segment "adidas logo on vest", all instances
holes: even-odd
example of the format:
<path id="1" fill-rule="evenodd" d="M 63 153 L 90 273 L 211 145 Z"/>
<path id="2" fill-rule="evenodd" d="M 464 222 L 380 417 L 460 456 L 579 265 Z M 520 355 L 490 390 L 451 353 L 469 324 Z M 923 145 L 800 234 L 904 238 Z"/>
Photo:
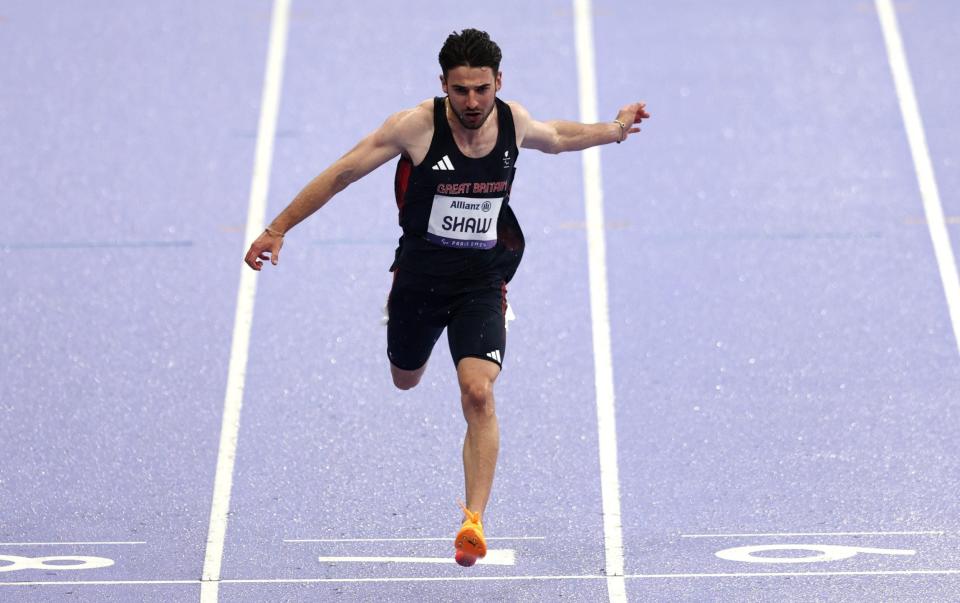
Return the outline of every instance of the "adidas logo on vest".
<path id="1" fill-rule="evenodd" d="M 442 159 L 432 166 L 432 170 L 439 170 L 452 171 L 455 169 L 448 156 L 444 155 Z"/>

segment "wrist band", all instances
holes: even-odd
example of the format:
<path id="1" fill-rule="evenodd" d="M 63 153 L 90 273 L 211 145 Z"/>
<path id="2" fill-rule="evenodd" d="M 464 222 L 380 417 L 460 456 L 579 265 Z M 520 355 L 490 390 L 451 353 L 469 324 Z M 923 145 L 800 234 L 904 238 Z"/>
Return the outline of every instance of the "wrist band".
<path id="1" fill-rule="evenodd" d="M 265 232 L 271 235 L 271 236 L 284 237 L 284 233 L 280 233 L 276 231 L 273 231 L 271 228 L 267 227 L 266 229 L 265 227 Z"/>
<path id="2" fill-rule="evenodd" d="M 612 121 L 619 126 L 620 130 L 620 138 L 616 141 L 619 145 L 625 138 L 626 124 L 616 119 Z"/>

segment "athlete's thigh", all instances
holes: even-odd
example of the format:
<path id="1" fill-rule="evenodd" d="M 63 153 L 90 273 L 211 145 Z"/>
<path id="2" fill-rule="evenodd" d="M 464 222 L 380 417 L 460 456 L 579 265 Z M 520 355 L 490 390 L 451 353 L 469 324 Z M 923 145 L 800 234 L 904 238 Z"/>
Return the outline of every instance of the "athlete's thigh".
<path id="1" fill-rule="evenodd" d="M 448 326 L 448 341 L 454 365 L 458 365 L 463 358 L 477 358 L 489 361 L 501 367 L 504 355 L 506 341 L 505 318 L 506 299 L 504 287 L 478 290 L 461 295 L 454 307 Z"/>
<path id="2" fill-rule="evenodd" d="M 396 277 L 388 299 L 388 323 L 387 327 L 388 355 L 390 362 L 396 367 L 405 371 L 414 371 L 424 366 L 430 355 L 435 344 L 446 325 L 447 310 L 444 306 L 446 300 L 426 289 L 406 284 L 401 278 Z"/>

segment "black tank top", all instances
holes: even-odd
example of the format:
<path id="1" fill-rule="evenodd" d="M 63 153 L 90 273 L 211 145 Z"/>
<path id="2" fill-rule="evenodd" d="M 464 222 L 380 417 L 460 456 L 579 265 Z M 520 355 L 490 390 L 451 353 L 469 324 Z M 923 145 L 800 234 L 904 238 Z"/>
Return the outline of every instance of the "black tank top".
<path id="1" fill-rule="evenodd" d="M 471 158 L 463 155 L 454 140 L 446 115 L 445 97 L 436 97 L 434 101 L 434 133 L 426 157 L 415 167 L 409 158 L 402 156 L 398 163 L 395 178 L 395 189 L 402 235 L 391 270 L 399 269 L 426 277 L 439 277 L 448 282 L 498 285 L 511 279 L 520 262 L 524 247 L 523 233 L 508 203 L 518 153 L 514 123 L 509 105 L 496 98 L 498 129 L 496 146 L 483 158 Z"/>

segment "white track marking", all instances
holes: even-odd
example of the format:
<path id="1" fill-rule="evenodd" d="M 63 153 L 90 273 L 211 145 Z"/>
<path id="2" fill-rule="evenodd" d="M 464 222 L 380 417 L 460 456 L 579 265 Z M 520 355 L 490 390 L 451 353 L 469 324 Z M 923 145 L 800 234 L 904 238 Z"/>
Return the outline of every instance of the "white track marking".
<path id="1" fill-rule="evenodd" d="M 716 557 L 726 560 L 741 563 L 772 564 L 800 564 L 819 563 L 845 560 L 861 554 L 874 555 L 915 556 L 917 551 L 909 549 L 890 549 L 840 545 L 810 544 L 774 544 L 772 545 L 756 545 L 735 547 L 715 552 Z M 753 553 L 763 553 L 773 551 L 808 551 L 813 555 L 781 557 L 764 555 L 758 556 Z"/>
<path id="2" fill-rule="evenodd" d="M 803 536 L 886 536 L 914 535 L 939 536 L 945 535 L 945 531 L 891 531 L 887 532 L 877 531 L 871 532 L 794 532 L 772 533 L 733 533 L 711 534 L 697 534 L 681 535 L 681 538 L 721 538 L 744 537 L 780 537 Z"/>
<path id="3" fill-rule="evenodd" d="M 0 543 L 0 546 L 47 546 L 90 545 L 137 545 L 146 544 L 146 541 L 77 541 L 75 542 L 10 542 Z"/>
<path id="4" fill-rule="evenodd" d="M 71 581 L 58 580 L 52 581 L 14 582 L 0 582 L 0 587 L 27 586 L 31 587 L 42 586 L 62 586 L 69 585 L 84 586 L 88 585 L 93 586 L 117 586 L 140 585 L 184 585 L 195 586 L 202 583 L 200 580 L 192 579 L 194 580 L 93 580 Z"/>
<path id="5" fill-rule="evenodd" d="M 461 582 L 472 581 L 559 581 L 582 580 L 610 580 L 608 575 L 523 575 L 519 576 L 471 576 L 415 577 L 347 578 L 290 578 L 222 579 L 222 584 L 298 584 L 343 583 Z M 629 574 L 622 577 L 628 580 L 655 580 L 729 578 L 824 577 L 891 576 L 960 576 L 960 569 L 935 569 L 931 570 L 918 570 L 791 572 L 692 573 L 640 574 Z M 46 581 L 24 582 L 0 582 L 0 587 L 9 586 L 120 585 L 196 585 L 202 581 L 196 580 L 120 580 L 116 581 Z"/>
<path id="6" fill-rule="evenodd" d="M 414 557 L 392 556 L 369 557 L 361 556 L 338 556 L 334 557 L 324 556 L 318 558 L 318 562 L 327 563 L 417 563 L 440 564 L 456 564 L 455 558 L 451 555 L 444 557 Z M 478 561 L 477 565 L 500 565 L 511 566 L 515 565 L 515 552 L 511 549 L 503 549 L 499 550 L 488 550 L 487 555 Z"/>
<path id="7" fill-rule="evenodd" d="M 423 537 L 421 538 L 358 538 L 336 539 L 286 539 L 282 541 L 285 543 L 328 543 L 395 542 L 416 542 L 449 541 L 451 537 Z M 540 540 L 544 540 L 546 537 L 532 536 L 502 536 L 500 537 L 487 537 L 486 541 Z"/>
<path id="8" fill-rule="evenodd" d="M 625 585 L 623 578 L 624 568 L 617 449 L 614 386 L 610 334 L 602 185 L 599 147 L 582 150 L 582 158 L 587 238 L 597 415 L 598 425 L 600 471 L 605 550 L 605 570 L 610 603 L 621 603 L 627 601 Z M 580 120 L 585 123 L 596 123 L 598 118 L 591 0 L 574 0 L 574 22 L 579 88 Z"/>
<path id="9" fill-rule="evenodd" d="M 217 602 L 220 575 L 228 518 L 242 402 L 244 390 L 256 288 L 256 273 L 241 262 L 241 270 L 216 470 L 202 577 L 201 603 Z M 267 200 L 280 95 L 289 18 L 290 0 L 275 0 L 273 6 L 269 44 L 265 73 L 247 218 L 245 240 L 247 245 L 262 232 Z"/>
<path id="10" fill-rule="evenodd" d="M 930 158 L 924 130 L 897 21 L 896 13 L 891 0 L 875 0 L 876 6 L 886 45 L 887 52 L 922 199 L 927 222 L 947 302 L 957 348 L 960 353 L 960 282 L 941 203 L 932 163 Z"/>

